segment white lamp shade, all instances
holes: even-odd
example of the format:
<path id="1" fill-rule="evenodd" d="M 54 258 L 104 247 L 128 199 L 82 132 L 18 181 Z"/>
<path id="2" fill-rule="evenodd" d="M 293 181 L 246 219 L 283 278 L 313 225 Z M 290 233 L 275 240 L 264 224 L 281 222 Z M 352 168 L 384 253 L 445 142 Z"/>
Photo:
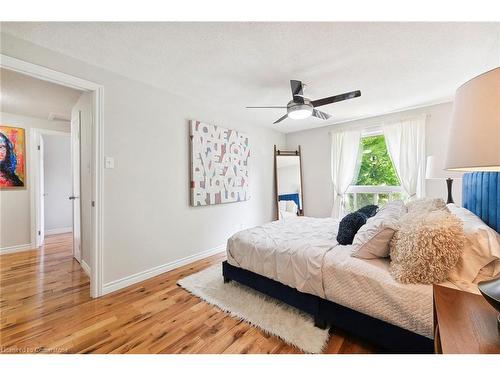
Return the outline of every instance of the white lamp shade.
<path id="1" fill-rule="evenodd" d="M 500 68 L 496 68 L 474 78 L 467 82 L 458 89 L 455 96 L 452 123 L 445 168 L 449 170 L 464 171 L 500 171 Z"/>
<path id="2" fill-rule="evenodd" d="M 428 156 L 426 162 L 426 172 L 425 179 L 442 179 L 451 178 L 455 179 L 462 178 L 463 173 L 459 172 L 449 171 L 444 169 L 444 158 L 438 157 L 434 156 Z"/>

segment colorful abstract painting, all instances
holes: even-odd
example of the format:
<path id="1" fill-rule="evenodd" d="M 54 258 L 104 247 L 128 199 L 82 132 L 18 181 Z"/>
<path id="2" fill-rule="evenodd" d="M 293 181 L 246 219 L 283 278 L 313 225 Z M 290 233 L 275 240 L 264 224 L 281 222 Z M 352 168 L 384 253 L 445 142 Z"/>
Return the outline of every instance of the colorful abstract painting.
<path id="1" fill-rule="evenodd" d="M 26 167 L 25 162 L 26 158 L 25 135 L 25 130 L 21 128 L 0 125 L 0 189 L 7 189 L 24 188 L 26 179 Z"/>
<path id="2" fill-rule="evenodd" d="M 249 138 L 243 133 L 196 121 L 190 121 L 191 158 L 191 206 L 200 206 L 243 201 L 249 200 L 249 183 L 248 164 L 250 155 Z"/>

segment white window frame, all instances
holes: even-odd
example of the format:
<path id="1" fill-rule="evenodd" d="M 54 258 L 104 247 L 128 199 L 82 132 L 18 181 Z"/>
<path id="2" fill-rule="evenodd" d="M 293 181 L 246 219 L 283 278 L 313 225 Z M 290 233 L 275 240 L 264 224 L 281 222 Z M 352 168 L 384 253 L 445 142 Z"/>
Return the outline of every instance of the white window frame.
<path id="1" fill-rule="evenodd" d="M 345 195 L 350 194 L 355 194 L 354 198 L 356 202 L 356 195 L 362 193 L 374 194 L 375 195 L 382 194 L 401 193 L 405 192 L 401 185 L 396 186 L 382 185 L 350 185 L 348 189 L 346 190 Z M 372 128 L 363 132 L 360 138 L 383 135 L 382 129 L 378 128 Z M 376 204 L 378 200 L 377 198 L 374 198 L 374 204 Z"/>
<path id="2" fill-rule="evenodd" d="M 351 185 L 345 193 L 381 193 L 383 194 L 404 192 L 404 189 L 400 186 L 377 185 Z"/>

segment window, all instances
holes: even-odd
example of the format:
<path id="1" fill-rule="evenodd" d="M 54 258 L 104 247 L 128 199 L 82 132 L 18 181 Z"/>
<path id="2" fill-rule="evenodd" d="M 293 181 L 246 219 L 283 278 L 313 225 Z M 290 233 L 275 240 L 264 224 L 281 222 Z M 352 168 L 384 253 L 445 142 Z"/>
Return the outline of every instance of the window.
<path id="1" fill-rule="evenodd" d="M 367 135 L 362 137 L 360 141 L 360 156 L 358 162 L 359 171 L 353 182 L 348 189 L 344 197 L 344 208 L 346 212 L 352 212 L 366 205 L 371 204 L 382 205 L 390 200 L 401 199 L 406 199 L 406 195 L 403 190 L 392 162 L 387 149 L 384 136 L 378 133 Z"/>

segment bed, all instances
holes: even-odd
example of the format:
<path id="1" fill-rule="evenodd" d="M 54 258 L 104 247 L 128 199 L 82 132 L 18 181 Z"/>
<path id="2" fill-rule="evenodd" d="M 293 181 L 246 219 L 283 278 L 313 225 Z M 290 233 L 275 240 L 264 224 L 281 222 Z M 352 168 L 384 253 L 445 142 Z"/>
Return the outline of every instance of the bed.
<path id="1" fill-rule="evenodd" d="M 336 240 L 338 220 L 297 217 L 292 220 L 274 222 L 238 233 L 229 240 L 227 250 L 228 259 L 223 264 L 224 281 L 234 280 L 289 304 L 314 316 L 315 324 L 323 328 L 330 324 L 374 343 L 390 352 L 419 353 L 431 353 L 433 349 L 433 304 L 432 285 L 416 284 L 399 284 L 388 273 L 389 259 L 376 259 L 368 260 L 351 257 L 350 246 L 339 245 Z M 490 218 L 492 210 L 485 210 L 481 201 L 497 202 L 497 193 L 500 189 L 473 188 L 487 178 L 491 182 L 491 176 L 483 177 L 474 173 L 465 177 L 464 202 L 468 202 L 471 211 L 478 207 Z M 500 188 L 500 178 L 496 182 Z"/>
<path id="2" fill-rule="evenodd" d="M 278 299 L 313 315 L 317 326 L 322 327 L 331 324 L 377 343 L 391 351 L 432 352 L 433 313 L 432 296 L 432 286 L 399 284 L 388 273 L 389 261 L 384 259 L 364 260 L 351 257 L 350 246 L 339 245 L 336 240 L 339 220 L 301 217 L 284 221 L 277 221 L 243 231 L 229 239 L 227 249 L 228 260 L 223 265 L 223 273 L 226 280 L 234 280 Z M 340 317 L 332 322 L 332 317 Z"/>

